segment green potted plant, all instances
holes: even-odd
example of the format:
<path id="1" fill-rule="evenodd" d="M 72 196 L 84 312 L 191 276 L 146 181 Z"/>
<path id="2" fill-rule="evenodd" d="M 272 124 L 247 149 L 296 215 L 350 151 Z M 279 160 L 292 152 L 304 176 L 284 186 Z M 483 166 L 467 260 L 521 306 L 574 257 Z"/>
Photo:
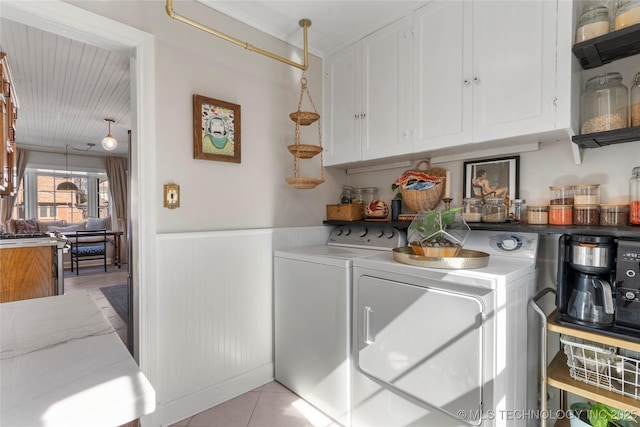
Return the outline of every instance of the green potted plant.
<path id="1" fill-rule="evenodd" d="M 470 228 L 458 213 L 463 208 L 457 207 L 442 211 L 432 210 L 419 212 L 408 228 L 408 241 L 413 250 L 416 255 L 431 257 L 454 257 L 458 254 L 464 243 L 469 233 Z"/>
<path id="2" fill-rule="evenodd" d="M 627 411 L 623 411 L 601 403 L 576 402 L 570 406 L 569 417 L 571 427 L 586 427 L 590 426 L 597 427 L 609 427 L 613 426 L 622 427 L 631 427 L 637 422 L 633 415 Z"/>

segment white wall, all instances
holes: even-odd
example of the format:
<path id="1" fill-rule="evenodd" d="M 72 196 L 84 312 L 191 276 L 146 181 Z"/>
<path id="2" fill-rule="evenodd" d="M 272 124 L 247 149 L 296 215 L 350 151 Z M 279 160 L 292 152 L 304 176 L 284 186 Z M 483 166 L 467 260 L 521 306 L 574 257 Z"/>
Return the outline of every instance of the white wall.
<path id="1" fill-rule="evenodd" d="M 181 207 L 173 211 L 157 206 L 157 228 L 159 233 L 259 227 L 317 225 L 325 218 L 325 205 L 335 198 L 339 180 L 344 179 L 341 173 L 327 173 L 327 182 L 311 190 L 297 190 L 286 184 L 285 178 L 293 175 L 293 157 L 286 148 L 294 142 L 295 125 L 288 115 L 297 109 L 302 71 L 247 50 L 172 19 L 166 14 L 163 1 L 140 1 L 96 2 L 78 1 L 73 4 L 155 35 L 156 56 L 156 122 L 157 182 L 155 187 L 159 202 L 164 183 L 175 182 L 181 186 Z M 192 125 L 192 97 L 193 93 L 241 105 L 241 164 L 193 159 Z M 242 40 L 300 62 L 300 52 L 286 44 L 192 1 L 175 1 L 175 11 Z M 309 90 L 318 111 L 322 112 L 322 65 L 320 59 L 309 55 L 310 67 L 306 73 Z M 302 161 L 304 176 L 320 177 L 319 156 L 315 159 Z M 303 142 L 317 144 L 314 127 Z M 309 40 L 314 39 L 313 28 L 309 28 Z M 305 96 L 303 107 L 311 108 Z M 292 37 L 302 39 L 301 31 Z"/>
<path id="2" fill-rule="evenodd" d="M 569 139 L 565 141 L 542 143 L 539 151 L 520 153 L 520 197 L 526 200 L 527 204 L 549 204 L 549 186 L 561 184 L 600 184 L 601 203 L 628 203 L 628 182 L 633 167 L 640 166 L 640 141 L 584 150 L 582 164 L 575 165 Z M 387 170 L 349 175 L 349 184 L 357 187 L 370 186 L 379 186 L 382 200 L 388 201 L 393 197 L 390 185 L 404 170 L 413 168 L 413 164 L 408 168 L 398 168 Z M 451 171 L 453 206 L 460 206 L 463 198 L 463 173 L 464 160 L 431 165 L 445 168 Z"/>

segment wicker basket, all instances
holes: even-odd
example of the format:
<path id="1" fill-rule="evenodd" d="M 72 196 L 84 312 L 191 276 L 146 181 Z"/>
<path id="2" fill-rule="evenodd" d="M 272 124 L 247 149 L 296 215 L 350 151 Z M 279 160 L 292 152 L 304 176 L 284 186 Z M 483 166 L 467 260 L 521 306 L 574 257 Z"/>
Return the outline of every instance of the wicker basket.
<path id="1" fill-rule="evenodd" d="M 362 220 L 364 217 L 362 208 L 362 204 L 352 204 L 326 205 L 327 220 L 332 220 L 353 221 Z"/>
<path id="2" fill-rule="evenodd" d="M 289 145 L 288 149 L 292 154 L 298 158 L 303 159 L 308 159 L 312 158 L 321 152 L 322 152 L 323 148 L 319 145 L 299 144 Z"/>
<path id="3" fill-rule="evenodd" d="M 306 126 L 312 124 L 320 118 L 320 114 L 313 112 L 301 111 L 297 111 L 289 114 L 291 120 L 301 125 Z"/>
<path id="4" fill-rule="evenodd" d="M 425 173 L 431 176 L 440 178 L 440 181 L 436 183 L 436 185 L 428 189 L 420 190 L 406 190 L 402 185 L 400 189 L 404 203 L 412 210 L 416 212 L 434 209 L 440 202 L 444 194 L 445 184 L 446 169 L 440 168 L 429 168 L 429 164 L 428 161 L 421 161 L 416 166 L 415 171 Z M 428 169 L 419 169 L 419 167 L 425 163 Z M 410 169 L 404 173 L 412 171 Z"/>
<path id="5" fill-rule="evenodd" d="M 317 185 L 322 184 L 325 180 L 323 179 L 307 177 L 288 177 L 285 179 L 287 183 L 295 188 L 300 189 L 314 189 Z"/>

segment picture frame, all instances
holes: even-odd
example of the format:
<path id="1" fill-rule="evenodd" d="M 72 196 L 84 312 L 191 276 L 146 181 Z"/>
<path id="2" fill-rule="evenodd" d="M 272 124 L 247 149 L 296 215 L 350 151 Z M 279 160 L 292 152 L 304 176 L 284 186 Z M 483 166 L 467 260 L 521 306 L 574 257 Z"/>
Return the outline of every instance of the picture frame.
<path id="1" fill-rule="evenodd" d="M 240 105 L 203 96 L 194 93 L 193 98 L 193 137 L 194 159 L 201 159 L 237 163 L 241 163 L 241 110 Z"/>
<path id="2" fill-rule="evenodd" d="M 513 156 L 499 158 L 475 160 L 464 162 L 464 198 L 475 197 L 483 199 L 487 197 L 504 197 L 506 202 L 519 198 L 519 164 L 520 156 Z"/>

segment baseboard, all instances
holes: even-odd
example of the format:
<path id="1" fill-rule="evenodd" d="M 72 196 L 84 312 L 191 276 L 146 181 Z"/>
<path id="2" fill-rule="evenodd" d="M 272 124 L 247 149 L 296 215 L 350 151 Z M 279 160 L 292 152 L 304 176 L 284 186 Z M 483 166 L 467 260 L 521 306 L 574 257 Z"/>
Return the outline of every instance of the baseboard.
<path id="1" fill-rule="evenodd" d="M 219 404 L 245 393 L 274 380 L 274 366 L 272 362 L 266 365 L 232 379 L 169 402 L 159 402 L 156 410 L 160 416 L 155 419 L 161 419 L 161 426 L 169 426 Z"/>

